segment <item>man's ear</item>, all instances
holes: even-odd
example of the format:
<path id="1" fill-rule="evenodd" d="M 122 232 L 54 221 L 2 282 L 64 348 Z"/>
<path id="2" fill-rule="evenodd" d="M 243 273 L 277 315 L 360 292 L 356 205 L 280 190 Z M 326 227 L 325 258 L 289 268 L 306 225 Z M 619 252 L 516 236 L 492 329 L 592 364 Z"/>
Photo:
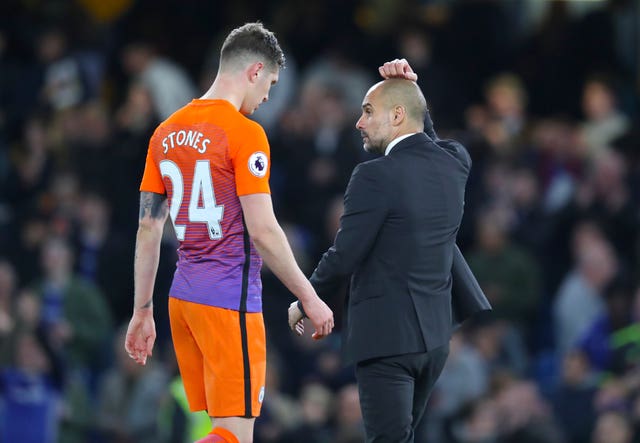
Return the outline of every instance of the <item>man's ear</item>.
<path id="1" fill-rule="evenodd" d="M 393 108 L 392 113 L 392 122 L 391 122 L 393 126 L 398 126 L 402 124 L 406 118 L 406 111 L 405 107 L 400 105 L 397 105 Z"/>
<path id="2" fill-rule="evenodd" d="M 254 83 L 255 83 L 261 74 L 264 69 L 264 63 L 260 62 L 256 62 L 248 66 L 246 73 L 247 73 L 248 78 L 249 82 Z"/>

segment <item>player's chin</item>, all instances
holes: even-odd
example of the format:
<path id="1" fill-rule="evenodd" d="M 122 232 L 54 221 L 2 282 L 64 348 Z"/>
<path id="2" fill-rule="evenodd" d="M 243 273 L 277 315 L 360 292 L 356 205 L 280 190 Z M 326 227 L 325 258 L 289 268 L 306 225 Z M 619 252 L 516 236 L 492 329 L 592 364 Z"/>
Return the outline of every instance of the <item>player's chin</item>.
<path id="1" fill-rule="evenodd" d="M 257 106 L 252 108 L 242 107 L 240 110 L 240 112 L 244 115 L 252 115 L 258 108 Z"/>

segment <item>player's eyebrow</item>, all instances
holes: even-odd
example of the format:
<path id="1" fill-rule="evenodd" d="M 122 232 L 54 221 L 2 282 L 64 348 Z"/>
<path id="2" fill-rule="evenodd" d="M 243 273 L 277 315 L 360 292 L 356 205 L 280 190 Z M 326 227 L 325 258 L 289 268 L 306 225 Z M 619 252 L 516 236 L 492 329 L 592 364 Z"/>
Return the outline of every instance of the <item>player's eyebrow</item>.
<path id="1" fill-rule="evenodd" d="M 365 110 L 372 110 L 373 108 L 373 106 L 369 103 L 365 103 L 362 105 L 362 109 Z"/>

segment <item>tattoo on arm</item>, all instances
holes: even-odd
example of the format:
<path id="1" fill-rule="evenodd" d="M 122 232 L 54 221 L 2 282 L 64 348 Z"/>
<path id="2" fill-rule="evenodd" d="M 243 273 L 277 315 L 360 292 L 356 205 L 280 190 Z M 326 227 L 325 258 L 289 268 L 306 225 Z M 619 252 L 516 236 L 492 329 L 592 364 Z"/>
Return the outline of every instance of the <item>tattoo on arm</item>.
<path id="1" fill-rule="evenodd" d="M 151 192 L 142 191 L 140 197 L 140 209 L 139 218 L 142 219 L 147 215 L 155 219 L 165 219 L 168 209 L 167 196 Z"/>
<path id="2" fill-rule="evenodd" d="M 138 308 L 139 309 L 147 309 L 153 306 L 153 301 L 151 298 L 150 300 Z"/>

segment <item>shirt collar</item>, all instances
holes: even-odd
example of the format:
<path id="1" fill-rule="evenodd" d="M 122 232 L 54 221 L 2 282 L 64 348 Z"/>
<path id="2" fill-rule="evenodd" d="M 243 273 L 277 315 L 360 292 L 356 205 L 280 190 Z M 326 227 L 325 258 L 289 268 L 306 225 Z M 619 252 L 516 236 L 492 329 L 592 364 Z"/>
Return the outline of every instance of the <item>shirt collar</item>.
<path id="1" fill-rule="evenodd" d="M 384 154 L 385 156 L 389 154 L 393 148 L 394 147 L 401 141 L 413 135 L 417 134 L 418 133 L 410 133 L 398 137 L 391 141 L 386 148 Z"/>

